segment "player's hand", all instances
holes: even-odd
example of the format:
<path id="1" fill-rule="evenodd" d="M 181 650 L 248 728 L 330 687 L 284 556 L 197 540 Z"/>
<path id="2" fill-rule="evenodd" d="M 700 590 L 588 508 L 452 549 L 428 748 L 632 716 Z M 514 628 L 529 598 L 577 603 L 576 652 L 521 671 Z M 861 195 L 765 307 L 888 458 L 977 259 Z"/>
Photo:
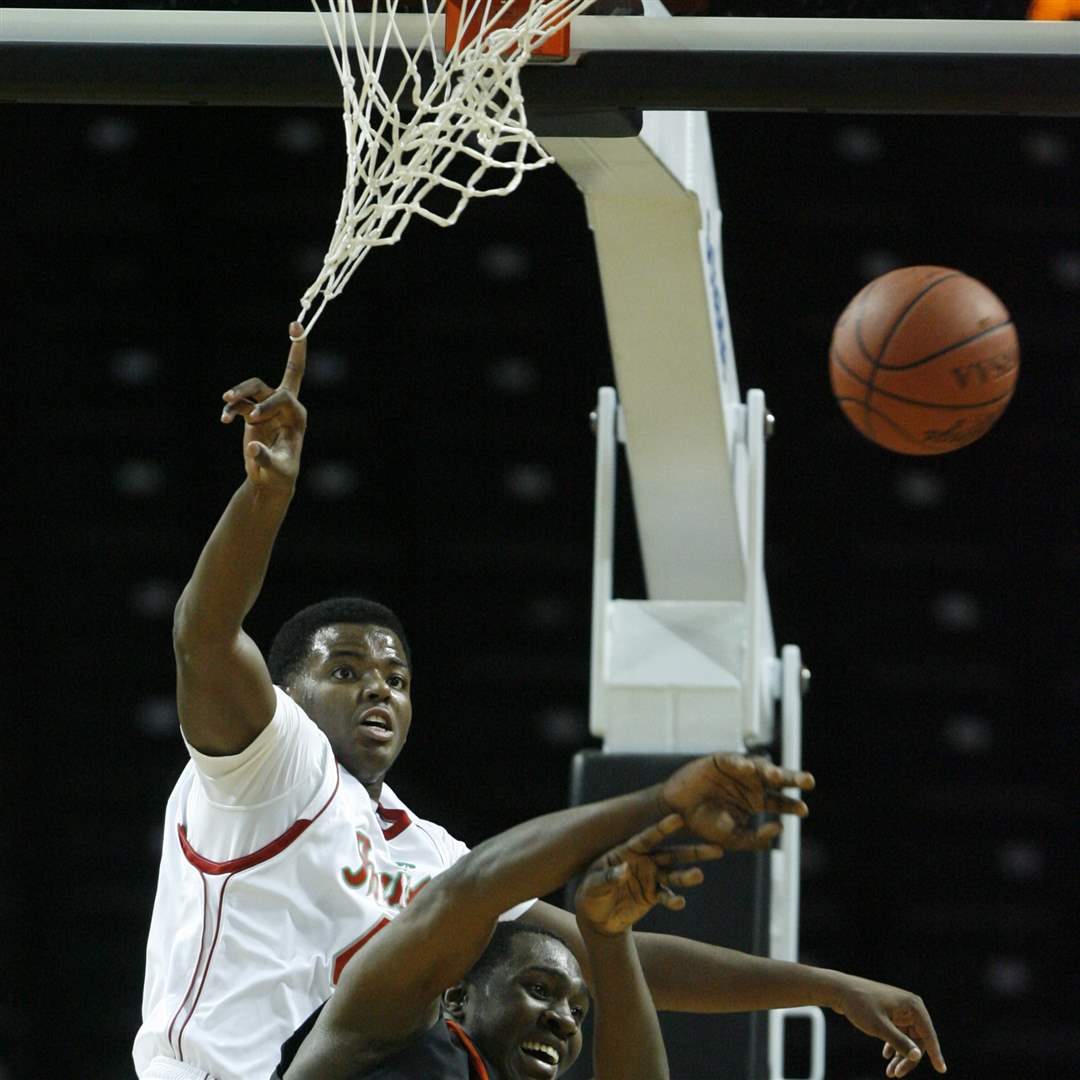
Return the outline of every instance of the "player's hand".
<path id="1" fill-rule="evenodd" d="M 947 1069 L 931 1019 L 923 1002 L 919 996 L 899 988 L 854 976 L 843 975 L 835 1000 L 830 1003 L 835 1012 L 845 1016 L 859 1030 L 884 1042 L 883 1055 L 887 1062 L 885 1076 L 903 1078 L 915 1069 L 924 1056 L 928 1057 L 934 1069 L 941 1074 Z"/>
<path id="2" fill-rule="evenodd" d="M 268 489 L 292 489 L 296 480 L 306 422 L 306 410 L 297 398 L 306 366 L 307 336 L 291 344 L 282 383 L 274 390 L 257 378 L 246 379 L 223 394 L 225 404 L 221 417 L 222 423 L 231 423 L 236 415 L 244 418 L 244 462 L 248 477 L 257 486 Z M 299 323 L 290 324 L 290 337 L 295 337 L 303 331 Z"/>
<path id="3" fill-rule="evenodd" d="M 579 925 L 600 934 L 614 936 L 623 933 L 658 903 L 670 910 L 682 910 L 686 900 L 672 889 L 692 887 L 701 883 L 704 875 L 699 867 L 672 869 L 693 862 L 709 861 L 723 856 L 723 847 L 704 843 L 670 847 L 659 851 L 655 850 L 664 839 L 684 827 L 681 816 L 672 814 L 596 860 L 585 873 L 575 895 L 575 909 Z"/>
<path id="4" fill-rule="evenodd" d="M 781 768 L 764 758 L 730 754 L 716 754 L 690 762 L 677 771 L 662 785 L 661 799 L 667 809 L 682 816 L 688 829 L 704 840 L 721 844 L 728 849 L 759 849 L 767 847 L 783 827 L 774 821 L 754 829 L 750 824 L 752 816 L 761 812 L 806 816 L 808 809 L 802 799 L 784 794 L 780 789 L 788 787 L 810 792 L 816 783 L 810 773 Z"/>

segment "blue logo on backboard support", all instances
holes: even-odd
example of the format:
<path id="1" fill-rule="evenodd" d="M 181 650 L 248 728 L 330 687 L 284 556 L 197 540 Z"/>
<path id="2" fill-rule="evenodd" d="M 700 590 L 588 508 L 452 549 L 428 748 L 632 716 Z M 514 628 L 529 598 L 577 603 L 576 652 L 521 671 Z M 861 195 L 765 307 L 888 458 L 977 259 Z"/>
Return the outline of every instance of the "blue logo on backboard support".
<path id="1" fill-rule="evenodd" d="M 726 378 L 728 361 L 726 336 L 725 305 L 718 250 L 713 242 L 714 230 L 713 214 L 706 210 L 704 223 L 706 234 L 707 289 L 711 306 L 718 345 L 720 365 L 722 376 Z"/>

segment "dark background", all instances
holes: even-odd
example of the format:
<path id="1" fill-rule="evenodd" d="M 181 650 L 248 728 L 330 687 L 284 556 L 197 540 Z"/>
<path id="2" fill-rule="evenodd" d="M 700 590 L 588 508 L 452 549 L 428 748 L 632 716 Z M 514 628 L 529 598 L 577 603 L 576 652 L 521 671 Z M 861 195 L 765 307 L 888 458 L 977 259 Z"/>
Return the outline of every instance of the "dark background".
<path id="1" fill-rule="evenodd" d="M 779 424 L 769 448 L 767 570 L 778 643 L 798 642 L 815 677 L 805 719 L 805 757 L 820 779 L 804 838 L 802 957 L 917 989 L 931 1007 L 954 1076 L 986 1079 L 1070 1076 L 1080 1031 L 1074 1012 L 1078 747 L 1077 308 L 1080 297 L 1080 126 L 1052 119 L 714 115 L 727 280 L 741 388 L 762 387 Z M 285 328 L 325 249 L 341 186 L 340 117 L 334 112 L 3 106 L 4 334 L 10 706 L 2 731 L 0 1078 L 128 1077 L 165 799 L 185 760 L 172 705 L 171 608 L 205 538 L 242 474 L 237 431 L 218 425 L 221 391 L 250 373 L 277 379 L 287 350 Z M 361 591 L 391 604 L 408 625 L 416 664 L 414 733 L 392 782 L 407 801 L 469 842 L 565 802 L 570 756 L 586 745 L 593 446 L 586 415 L 612 376 L 591 236 L 574 186 L 554 167 L 529 176 L 513 198 L 475 203 L 451 231 L 414 221 L 399 247 L 376 251 L 315 329 L 304 396 L 311 413 L 303 477 L 250 629 L 262 645 L 295 608 L 330 594 Z M 831 402 L 825 360 L 832 322 L 864 281 L 896 265 L 954 265 L 986 281 L 1013 311 L 1023 348 L 1017 395 L 999 424 L 978 444 L 942 458 L 898 458 L 865 442 Z M 768 14 L 1015 15 L 1018 4 L 795 5 L 770 5 Z M 855 1080 L 881 1075 L 877 1045 L 831 1019 L 828 1077 Z M 642 595 L 627 487 L 619 536 L 618 595 Z"/>

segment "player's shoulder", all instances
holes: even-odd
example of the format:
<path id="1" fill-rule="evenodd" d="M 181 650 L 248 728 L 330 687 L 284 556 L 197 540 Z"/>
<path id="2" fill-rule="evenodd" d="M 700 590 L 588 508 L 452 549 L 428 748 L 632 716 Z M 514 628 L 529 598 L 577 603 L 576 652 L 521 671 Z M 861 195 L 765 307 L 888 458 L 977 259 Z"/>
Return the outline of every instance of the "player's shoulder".
<path id="1" fill-rule="evenodd" d="M 274 715 L 266 731 L 269 741 L 283 741 L 287 743 L 322 748 L 330 747 L 325 734 L 303 708 L 280 686 L 274 685 L 277 702 Z"/>
<path id="2" fill-rule="evenodd" d="M 271 722 L 277 721 L 289 724 L 295 724 L 312 727 L 319 730 L 315 723 L 298 702 L 294 700 L 284 688 L 275 684 L 274 689 L 276 700 L 275 712 Z"/>
<path id="3" fill-rule="evenodd" d="M 206 755 L 187 743 L 190 763 L 178 786 L 187 786 L 194 791 L 196 799 L 205 799 L 210 806 L 224 807 L 230 811 L 240 808 L 276 815 L 283 813 L 283 801 L 298 802 L 295 808 L 299 813 L 314 792 L 336 775 L 333 753 L 327 738 L 301 707 L 280 688 L 275 686 L 276 708 L 270 723 L 243 749 L 236 754 L 220 756 Z M 198 774 L 199 784 L 192 784 L 192 772 Z"/>

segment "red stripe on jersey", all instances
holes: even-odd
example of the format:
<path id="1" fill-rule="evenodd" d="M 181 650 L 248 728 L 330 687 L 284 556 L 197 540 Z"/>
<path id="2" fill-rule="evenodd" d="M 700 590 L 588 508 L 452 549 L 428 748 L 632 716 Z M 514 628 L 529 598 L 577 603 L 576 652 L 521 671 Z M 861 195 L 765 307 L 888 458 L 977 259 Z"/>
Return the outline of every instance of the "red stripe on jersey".
<path id="1" fill-rule="evenodd" d="M 450 1019 L 445 1019 L 446 1026 L 456 1035 L 468 1054 L 473 1072 L 477 1080 L 490 1080 L 485 1064 L 479 1052 L 469 1037 L 459 1024 Z"/>
<path id="2" fill-rule="evenodd" d="M 382 827 L 383 838 L 388 841 L 393 839 L 399 835 L 413 823 L 405 809 L 384 808 L 381 804 L 377 804 L 376 810 L 379 817 L 385 821 L 390 823 L 389 827 Z"/>
<path id="3" fill-rule="evenodd" d="M 185 1030 L 196 1009 L 208 976 L 213 957 L 220 934 L 222 918 L 225 904 L 225 891 L 231 878 L 231 874 L 223 883 L 218 899 L 218 907 L 213 939 L 211 945 L 197 993 L 192 1001 L 186 1018 L 177 1035 L 177 1050 L 179 1061 L 184 1062 L 182 1043 Z"/>
<path id="4" fill-rule="evenodd" d="M 346 964 L 352 957 L 361 948 L 382 929 L 390 923 L 390 919 L 382 916 L 373 927 L 335 956 L 333 963 L 332 978 L 332 985 L 336 987 Z"/>
<path id="5" fill-rule="evenodd" d="M 167 1037 L 171 1048 L 176 1050 L 172 1043 L 173 1029 L 177 1020 L 183 1012 L 191 995 L 202 964 L 203 952 L 205 948 L 206 924 L 206 916 L 208 908 L 206 879 L 201 877 L 200 880 L 203 887 L 203 921 L 200 936 L 200 949 L 193 972 L 183 999 L 172 1019 L 168 1028 Z"/>
<path id="6" fill-rule="evenodd" d="M 334 788 L 328 799 L 311 819 L 299 819 L 282 834 L 259 849 L 245 856 L 220 862 L 213 861 L 199 854 L 190 843 L 187 837 L 186 825 L 178 824 L 178 831 L 181 848 L 186 859 L 201 872 L 212 875 L 230 874 L 248 869 L 270 859 L 284 850 L 321 816 L 336 796 L 340 783 L 340 771 L 338 773 Z"/>

